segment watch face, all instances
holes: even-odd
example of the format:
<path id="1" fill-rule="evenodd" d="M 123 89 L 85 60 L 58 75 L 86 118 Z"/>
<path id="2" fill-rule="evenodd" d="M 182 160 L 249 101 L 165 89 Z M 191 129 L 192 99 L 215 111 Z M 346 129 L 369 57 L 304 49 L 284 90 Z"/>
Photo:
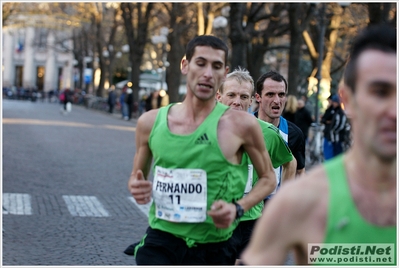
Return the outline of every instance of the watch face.
<path id="1" fill-rule="evenodd" d="M 242 208 L 240 205 L 239 210 L 239 216 L 241 217 L 244 213 Z"/>
<path id="2" fill-rule="evenodd" d="M 239 205 L 240 204 L 235 203 L 236 209 L 236 217 L 237 219 L 243 216 L 244 212 L 243 208 Z"/>

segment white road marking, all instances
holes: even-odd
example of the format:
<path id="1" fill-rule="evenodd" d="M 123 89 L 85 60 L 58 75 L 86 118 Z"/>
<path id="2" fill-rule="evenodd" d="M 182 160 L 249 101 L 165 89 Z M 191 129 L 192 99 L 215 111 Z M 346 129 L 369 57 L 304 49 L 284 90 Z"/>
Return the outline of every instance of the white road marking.
<path id="1" fill-rule="evenodd" d="M 9 193 L 3 193 L 2 204 L 3 210 L 3 214 L 24 215 L 32 215 L 31 197 L 29 194 Z"/>
<path id="2" fill-rule="evenodd" d="M 80 196 L 68 195 L 64 195 L 63 198 L 66 204 L 68 209 L 72 216 L 89 217 L 108 217 L 109 213 L 105 210 L 100 201 L 94 196 Z"/>
<path id="3" fill-rule="evenodd" d="M 94 196 L 63 195 L 62 197 L 66 205 L 68 210 L 72 216 L 85 217 L 108 217 L 110 216 L 107 210 L 103 206 L 99 200 Z M 2 198 L 2 202 L 3 214 L 18 215 L 32 215 L 31 195 L 27 194 L 13 193 L 3 193 Z M 137 204 L 134 198 L 130 196 L 128 199 L 131 202 L 148 218 L 150 208 L 153 201 L 152 199 L 148 204 L 143 205 Z"/>

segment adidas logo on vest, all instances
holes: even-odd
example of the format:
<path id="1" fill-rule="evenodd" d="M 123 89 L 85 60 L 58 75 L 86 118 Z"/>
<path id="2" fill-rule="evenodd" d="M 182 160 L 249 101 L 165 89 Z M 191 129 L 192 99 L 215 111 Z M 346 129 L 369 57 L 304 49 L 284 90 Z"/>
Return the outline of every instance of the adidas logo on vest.
<path id="1" fill-rule="evenodd" d="M 208 137 L 206 133 L 202 134 L 196 141 L 195 144 L 211 144 L 211 142 L 210 142 Z"/>

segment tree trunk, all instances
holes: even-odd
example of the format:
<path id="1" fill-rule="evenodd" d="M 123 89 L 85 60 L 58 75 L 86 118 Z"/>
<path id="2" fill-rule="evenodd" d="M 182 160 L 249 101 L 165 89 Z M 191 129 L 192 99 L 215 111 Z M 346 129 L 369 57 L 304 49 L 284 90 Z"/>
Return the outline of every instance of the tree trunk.
<path id="1" fill-rule="evenodd" d="M 331 19 L 330 24 L 328 28 L 331 29 L 328 36 L 328 41 L 326 47 L 326 52 L 322 67 L 322 78 L 327 80 L 331 82 L 331 71 L 332 61 L 334 57 L 334 53 L 336 46 L 338 38 L 338 30 L 341 24 L 342 17 L 341 14 L 334 14 Z M 329 93 L 330 92 L 330 88 L 327 89 Z"/>
<path id="2" fill-rule="evenodd" d="M 198 35 L 204 35 L 205 33 L 205 21 L 203 9 L 203 4 L 201 1 L 197 3 L 197 10 L 198 24 Z"/>
<path id="3" fill-rule="evenodd" d="M 393 14 L 395 14 L 393 18 L 391 20 L 389 16 L 392 9 L 392 3 L 368 3 L 369 19 L 369 25 L 385 23 L 388 23 L 392 25 L 392 26 L 396 26 L 396 12 Z"/>
<path id="4" fill-rule="evenodd" d="M 251 54 L 249 58 L 250 63 L 252 64 L 248 64 L 248 70 L 253 78 L 254 82 L 256 82 L 262 74 L 261 70 L 263 65 L 264 65 L 264 56 L 267 50 L 268 42 L 267 38 L 263 44 L 252 44 Z"/>
<path id="5" fill-rule="evenodd" d="M 301 47 L 303 43 L 302 33 L 309 23 L 310 18 L 313 13 L 314 5 L 302 4 L 297 4 L 291 3 L 288 10 L 289 16 L 290 38 L 289 61 L 288 76 L 287 80 L 288 86 L 288 94 L 298 96 L 299 75 L 300 61 L 302 55 L 301 51 Z"/>
<path id="6" fill-rule="evenodd" d="M 154 3 L 148 3 L 145 9 L 144 15 L 142 11 L 143 10 L 142 5 L 145 5 L 144 1 L 143 3 L 121 3 L 120 7 L 122 11 L 122 16 L 124 21 L 126 36 L 128 41 L 129 47 L 129 58 L 131 70 L 131 78 L 133 93 L 134 101 L 137 102 L 139 97 L 138 93 L 139 89 L 140 71 L 140 67 L 143 57 L 145 44 L 147 43 L 147 39 L 148 25 L 152 8 Z M 137 22 L 137 27 L 133 26 L 135 21 Z M 135 13 L 138 18 L 135 18 Z"/>
<path id="7" fill-rule="evenodd" d="M 247 68 L 247 43 L 248 41 L 245 35 L 242 24 L 244 13 L 246 3 L 231 3 L 230 6 L 231 7 L 229 20 L 230 32 L 229 36 L 232 46 L 232 50 L 230 60 L 230 67 L 232 71 L 239 66 L 244 67 L 242 68 Z"/>
<path id="8" fill-rule="evenodd" d="M 260 12 L 260 14 L 256 15 L 259 11 L 267 7 L 263 4 L 251 4 L 250 14 L 246 14 L 250 18 L 258 16 L 247 23 L 245 30 L 247 43 L 252 42 L 246 46 L 247 63 L 248 69 L 255 82 L 261 76 L 262 68 L 264 65 L 264 56 L 268 49 L 271 38 L 275 38 L 284 34 L 287 32 L 288 28 L 284 20 L 283 12 L 286 8 L 286 4 L 276 3 L 270 5 L 271 11 L 266 12 Z M 256 30 L 258 24 L 263 21 L 267 21 L 267 28 L 261 31 Z"/>
<path id="9" fill-rule="evenodd" d="M 168 87 L 169 102 L 177 102 L 182 101 L 179 90 L 181 84 L 182 76 L 180 66 L 181 61 L 185 53 L 185 49 L 187 44 L 192 38 L 198 34 L 198 25 L 191 24 L 193 18 L 183 14 L 189 14 L 190 3 L 171 3 L 171 8 L 169 9 L 170 23 L 170 28 L 171 30 L 168 36 L 168 41 L 170 45 L 170 50 L 168 53 L 168 60 L 170 64 L 169 68 L 167 68 L 166 76 L 166 80 Z"/>
<path id="10" fill-rule="evenodd" d="M 104 58 L 102 54 L 103 45 L 102 30 L 101 20 L 97 20 L 96 25 L 96 48 L 98 53 L 99 63 L 100 74 L 100 78 L 98 86 L 96 93 L 96 96 L 103 97 L 104 97 L 104 88 L 106 72 L 106 68 Z"/>

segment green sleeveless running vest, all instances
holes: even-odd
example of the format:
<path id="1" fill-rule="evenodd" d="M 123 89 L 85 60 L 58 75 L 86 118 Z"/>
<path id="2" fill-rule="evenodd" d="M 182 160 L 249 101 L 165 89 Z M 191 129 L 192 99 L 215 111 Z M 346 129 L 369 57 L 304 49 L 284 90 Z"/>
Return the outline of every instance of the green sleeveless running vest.
<path id="1" fill-rule="evenodd" d="M 394 262 L 396 263 L 396 226 L 384 227 L 377 226 L 370 223 L 365 220 L 357 209 L 356 205 L 351 195 L 343 160 L 343 154 L 330 160 L 324 164 L 328 179 L 329 185 L 329 203 L 327 219 L 326 234 L 324 243 L 350 243 L 354 244 L 361 243 L 393 243 L 395 248 L 393 249 L 395 258 Z"/>
<path id="2" fill-rule="evenodd" d="M 293 160 L 293 156 L 288 146 L 280 134 L 278 129 L 274 125 L 264 121 L 257 119 L 262 131 L 266 147 L 269 153 L 273 168 L 278 168 L 285 163 L 289 162 Z M 263 200 L 246 212 L 240 220 L 241 221 L 258 219 L 262 214 L 264 204 Z M 259 178 L 254 168 L 252 176 L 253 177 L 252 186 L 254 186 L 259 179 Z M 250 165 L 251 163 L 249 157 L 247 157 Z"/>
<path id="3" fill-rule="evenodd" d="M 244 190 L 248 172 L 247 162 L 244 157 L 239 165 L 233 164 L 226 160 L 218 144 L 217 128 L 219 120 L 229 107 L 216 102 L 216 106 L 203 122 L 193 133 L 185 135 L 178 135 L 170 132 L 167 118 L 169 109 L 173 104 L 167 106 L 160 109 L 155 120 L 149 139 L 149 146 L 152 152 L 154 161 L 153 168 L 157 166 L 170 169 L 201 169 L 206 171 L 207 177 L 207 210 L 209 210 L 213 202 L 217 200 L 222 200 L 229 202 L 240 199 Z M 229 228 L 223 229 L 216 228 L 211 217 L 207 216 L 205 222 L 193 223 L 181 222 L 177 223 L 161 219 L 155 215 L 156 211 L 154 203 L 150 206 L 149 219 L 149 223 L 152 228 L 168 232 L 176 236 L 185 240 L 187 245 L 191 247 L 198 243 L 211 243 L 224 241 L 230 238 L 234 229 L 238 225 L 236 220 Z"/>

